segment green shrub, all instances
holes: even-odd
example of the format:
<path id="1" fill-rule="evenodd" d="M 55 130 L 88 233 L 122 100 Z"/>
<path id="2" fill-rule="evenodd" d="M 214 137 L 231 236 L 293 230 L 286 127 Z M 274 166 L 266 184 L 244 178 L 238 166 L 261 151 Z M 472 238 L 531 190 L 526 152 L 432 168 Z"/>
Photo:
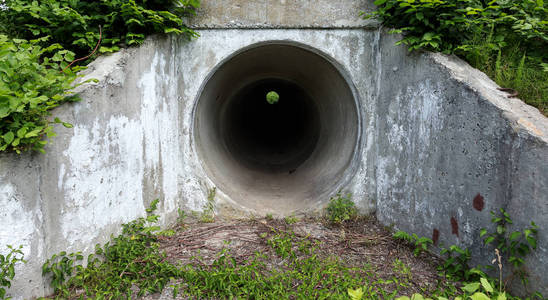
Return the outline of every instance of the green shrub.
<path id="1" fill-rule="evenodd" d="M 526 288 L 529 276 L 524 265 L 526 257 L 536 249 L 537 245 L 538 226 L 532 221 L 531 226 L 520 231 L 516 231 L 510 232 L 508 228 L 513 222 L 510 216 L 505 210 L 501 208 L 498 214 L 491 212 L 492 217 L 491 222 L 495 225 L 495 229 L 492 233 L 485 229 L 481 229 L 480 236 L 484 238 L 485 245 L 493 244 L 500 253 L 503 261 L 506 265 L 510 264 L 510 268 L 513 274 L 519 278 Z"/>
<path id="2" fill-rule="evenodd" d="M 179 269 L 165 260 L 165 254 L 159 251 L 158 236 L 165 232 L 160 231 L 160 227 L 155 225 L 160 216 L 152 214 L 156 208 L 159 200 L 154 200 L 147 212 L 147 217 L 139 218 L 122 226 L 122 233 L 103 246 L 97 245 L 95 253 L 88 257 L 86 267 L 82 267 L 83 256 L 79 253 L 70 253 L 62 252 L 47 260 L 43 266 L 43 275 L 50 275 L 51 283 L 57 298 L 71 298 L 118 299 L 128 299 L 133 295 L 135 287 L 139 296 L 160 291 L 166 286 L 170 279 L 179 276 Z"/>
<path id="3" fill-rule="evenodd" d="M 101 40 L 97 54 L 117 51 L 120 47 L 141 44 L 147 35 L 154 33 L 175 33 L 191 37 L 197 34 L 183 24 L 182 17 L 192 14 L 199 5 L 199 0 L 108 0 L 94 1 L 72 0 L 47 0 L 39 1 L 17 0 L 5 0 L 0 16 L 0 151 L 13 151 L 17 153 L 30 150 L 44 151 L 43 147 L 47 143 L 46 139 L 55 135 L 52 124 L 61 122 L 66 128 L 73 126 L 56 118 L 50 118 L 50 110 L 66 102 L 78 101 L 77 97 L 70 92 L 74 87 L 73 83 L 82 67 L 67 68 L 75 59 L 88 57 L 82 64 L 91 62 L 96 55 L 89 55 Z"/>
<path id="4" fill-rule="evenodd" d="M 518 1 L 502 0 L 375 0 L 378 10 L 370 14 L 365 14 L 365 18 L 378 18 L 383 24 L 392 28 L 394 33 L 401 33 L 405 36 L 397 43 L 407 45 L 410 50 L 424 49 L 443 52 L 449 54 L 454 53 L 464 58 L 474 67 L 483 71 L 503 87 L 515 89 L 520 98 L 528 103 L 537 107 L 546 114 L 548 107 L 548 73 L 546 69 L 548 61 L 548 53 L 546 49 L 548 43 L 548 10 L 543 0 L 522 0 Z"/>
<path id="5" fill-rule="evenodd" d="M 39 1 L 17 0 L 6 0 L 5 4 L 10 8 L 0 13 L 0 31 L 14 37 L 29 39 L 46 36 L 52 37 L 49 42 L 61 44 L 65 49 L 70 49 L 79 57 L 89 54 L 99 40 L 99 26 L 101 26 L 103 36 L 98 53 L 116 52 L 121 46 L 128 46 L 141 44 L 147 35 L 155 33 L 170 33 L 183 34 L 194 37 L 196 33 L 184 25 L 182 17 L 194 14 L 195 10 L 199 5 L 199 0 L 102 0 L 98 1 L 82 0 L 43 0 Z"/>
<path id="6" fill-rule="evenodd" d="M 79 67 L 60 72 L 74 57 L 74 53 L 61 49 L 60 45 L 54 44 L 46 48 L 41 48 L 38 44 L 47 40 L 46 38 L 29 41 L 18 39 L 12 39 L 0 34 L 0 151 L 11 150 L 19 153 L 26 150 L 36 150 L 43 151 L 43 147 L 47 142 L 44 138 L 54 136 L 52 123 L 61 123 L 67 127 L 73 126 L 62 122 L 57 118 L 49 121 L 50 110 L 65 102 L 76 101 L 77 97 L 70 93 L 74 81 L 77 77 L 76 72 L 82 68 Z"/>
<path id="7" fill-rule="evenodd" d="M 409 234 L 403 231 L 398 231 L 392 236 L 396 239 L 404 241 L 408 243 L 414 247 L 414 248 L 413 252 L 415 256 L 419 256 L 420 254 L 424 252 L 428 252 L 431 245 L 433 245 L 433 241 L 431 239 L 424 237 L 420 237 L 414 233 L 413 234 Z"/>
<path id="8" fill-rule="evenodd" d="M 331 198 L 329 203 L 326 209 L 326 219 L 333 224 L 341 224 L 349 220 L 355 219 L 358 215 L 358 211 L 355 205 L 351 199 L 351 194 L 344 195 L 339 192 L 335 197 Z"/>
<path id="9" fill-rule="evenodd" d="M 11 282 L 15 275 L 15 264 L 19 262 L 25 262 L 23 252 L 21 251 L 22 245 L 18 248 L 14 248 L 8 244 L 9 253 L 5 255 L 0 254 L 0 299 L 5 299 L 6 289 L 11 287 Z"/>
<path id="10" fill-rule="evenodd" d="M 482 277 L 478 281 L 469 283 L 465 285 L 461 288 L 462 291 L 458 293 L 452 295 L 454 299 L 459 300 L 469 299 L 476 300 L 506 300 L 508 296 L 505 291 L 497 290 L 495 283 L 492 279 Z M 416 293 L 410 297 L 404 296 L 396 298 L 396 300 L 431 300 L 435 299 L 440 300 L 448 300 L 448 298 L 442 297 L 426 297 L 420 294 Z"/>

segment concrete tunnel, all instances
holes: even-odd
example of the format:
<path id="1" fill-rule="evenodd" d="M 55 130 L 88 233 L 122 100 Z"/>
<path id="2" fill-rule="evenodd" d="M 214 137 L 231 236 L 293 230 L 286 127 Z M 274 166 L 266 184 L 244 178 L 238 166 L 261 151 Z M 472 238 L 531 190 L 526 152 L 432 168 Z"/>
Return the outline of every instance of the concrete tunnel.
<path id="1" fill-rule="evenodd" d="M 351 175 L 360 133 L 360 120 L 354 88 L 342 71 L 323 54 L 300 45 L 281 43 L 267 43 L 249 47 L 233 55 L 220 64 L 210 75 L 203 85 L 194 114 L 194 140 L 204 168 L 215 185 L 241 206 L 258 211 L 280 213 L 306 210 L 320 199 L 325 202 Z M 281 96 L 277 104 L 269 104 L 265 98 L 268 91 L 275 91 Z"/>
<path id="2" fill-rule="evenodd" d="M 0 245 L 21 245 L 28 262 L 17 267 L 17 276 L 8 293 L 24 299 L 49 295 L 49 280 L 42 276 L 42 263 L 60 251 L 92 253 L 95 244 L 103 244 L 119 233 L 120 225 L 143 216 L 152 199 L 160 199 L 157 211 L 162 226 L 175 225 L 179 211 L 200 211 L 207 207 L 208 191 L 216 186 L 215 213 L 224 219 L 271 214 L 281 217 L 296 213 L 320 213 L 331 196 L 339 191 L 350 193 L 361 214 L 375 216 L 381 224 L 426 237 L 439 237 L 439 243 L 469 248 L 477 264 L 490 260 L 493 252 L 484 250 L 478 231 L 492 226 L 490 212 L 503 206 L 514 219 L 514 226 L 524 228 L 533 221 L 541 228 L 548 228 L 547 198 L 548 192 L 548 119 L 535 108 L 508 96 L 488 77 L 456 57 L 426 52 L 410 53 L 404 45 L 395 46 L 402 36 L 390 34 L 374 20 L 358 18 L 357 11 L 371 12 L 376 8 L 371 1 L 290 1 L 206 0 L 199 13 L 188 22 L 201 33 L 198 39 L 159 35 L 148 38 L 142 45 L 100 57 L 82 72 L 83 80 L 93 78 L 99 81 L 77 87 L 82 101 L 56 107 L 53 115 L 75 126 L 71 129 L 57 126 L 57 136 L 40 156 L 7 154 L 0 155 Z M 525 263 L 531 275 L 531 289 L 548 295 L 548 233 L 539 230 L 538 252 Z M 279 104 L 267 105 L 264 96 L 272 89 L 281 95 Z M 482 199 L 481 209 L 474 205 L 475 199 Z"/>

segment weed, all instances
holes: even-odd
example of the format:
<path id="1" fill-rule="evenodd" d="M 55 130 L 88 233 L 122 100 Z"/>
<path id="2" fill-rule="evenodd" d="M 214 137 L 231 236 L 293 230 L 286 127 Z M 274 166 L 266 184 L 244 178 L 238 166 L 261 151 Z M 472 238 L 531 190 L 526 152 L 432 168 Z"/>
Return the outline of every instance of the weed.
<path id="1" fill-rule="evenodd" d="M 293 243 L 294 235 L 288 235 L 284 233 L 278 233 L 272 237 L 267 242 L 275 251 L 277 255 L 284 259 L 289 257 L 294 258 L 295 254 L 293 251 Z"/>
<path id="2" fill-rule="evenodd" d="M 497 265 L 499 276 L 498 280 L 489 277 L 480 267 L 470 268 L 469 264 L 471 257 L 470 251 L 453 245 L 448 248 L 443 248 L 440 253 L 447 256 L 445 260 L 437 269 L 449 279 L 463 281 L 466 283 L 460 292 L 450 285 L 440 292 L 445 296 L 438 297 L 439 300 L 448 297 L 458 299 L 488 300 L 490 299 L 505 300 L 510 296 L 503 290 L 513 276 L 518 275 L 525 287 L 528 282 L 528 276 L 523 265 L 526 256 L 536 249 L 538 228 L 535 223 L 531 221 L 531 226 L 521 231 L 510 232 L 507 226 L 513 223 L 511 217 L 504 209 L 500 209 L 499 215 L 491 211 L 492 218 L 491 222 L 495 225 L 495 231 L 490 233 L 485 229 L 481 230 L 480 235 L 484 240 L 485 245 L 494 244 L 496 257 L 492 263 Z M 433 243 L 429 238 L 420 238 L 415 234 L 410 235 L 399 230 L 393 237 L 406 241 L 415 247 L 414 252 L 416 256 L 424 251 L 428 251 L 428 247 Z M 512 276 L 504 282 L 502 268 L 506 260 L 513 268 Z M 422 295 L 416 294 L 411 297 L 400 297 L 399 300 L 414 299 L 424 299 Z M 527 299 L 544 299 L 540 293 L 536 292 L 530 295 Z M 511 299 L 519 299 L 512 296 Z M 494 289 L 498 286 L 498 290 Z"/>
<path id="3" fill-rule="evenodd" d="M 492 279 L 481 277 L 478 281 L 474 282 L 470 282 L 462 287 L 460 292 L 455 292 L 453 295 L 454 299 L 467 299 L 469 298 L 473 300 L 506 300 L 507 296 L 506 292 L 500 292 L 493 288 L 495 284 Z M 396 300 L 431 300 L 431 298 L 425 297 L 420 294 L 413 294 L 412 297 L 405 296 L 396 298 Z M 438 300 L 447 300 L 447 298 L 439 296 L 441 297 L 437 297 Z"/>
<path id="4" fill-rule="evenodd" d="M 456 280 L 463 280 L 467 281 L 477 279 L 477 275 L 485 275 L 482 273 L 478 274 L 479 270 L 475 268 L 473 269 L 470 268 L 469 263 L 471 256 L 469 249 L 463 249 L 456 245 L 452 245 L 448 248 L 443 248 L 439 253 L 446 256 L 445 261 L 438 267 L 438 271 L 442 272 L 446 277 Z"/>
<path id="5" fill-rule="evenodd" d="M 139 288 L 138 295 L 143 295 L 149 292 L 157 292 L 162 290 L 172 277 L 178 276 L 179 270 L 174 266 L 165 261 L 165 255 L 158 251 L 157 234 L 160 228 L 154 224 L 158 221 L 159 216 L 152 214 L 158 203 L 156 199 L 147 210 L 147 217 L 140 218 L 122 226 L 122 234 L 114 238 L 103 246 L 96 245 L 95 253 L 88 256 L 86 268 L 81 265 L 83 258 L 80 253 L 70 253 L 62 252 L 47 260 L 43 267 L 43 274 L 51 276 L 51 283 L 57 298 L 89 298 L 129 298 L 132 294 L 132 286 Z"/>
<path id="6" fill-rule="evenodd" d="M 533 222 L 531 222 L 531 226 L 521 231 L 516 231 L 510 232 L 508 228 L 513 222 L 510 216 L 505 210 L 501 208 L 498 214 L 491 212 L 492 218 L 491 222 L 496 226 L 495 232 L 488 232 L 487 229 L 481 229 L 480 236 L 484 237 L 484 242 L 486 245 L 493 244 L 500 252 L 503 259 L 507 259 L 508 263 L 513 267 L 513 275 L 517 275 L 525 287 L 528 283 L 528 275 L 524 267 L 525 257 L 535 249 L 537 245 L 537 238 L 538 226 Z"/>
<path id="7" fill-rule="evenodd" d="M 363 292 L 362 288 L 354 289 L 350 289 L 350 288 L 347 290 L 348 294 L 352 300 L 359 300 L 363 299 L 364 292 Z"/>
<path id="8" fill-rule="evenodd" d="M 419 256 L 422 252 L 428 252 L 429 250 L 429 246 L 433 245 L 433 241 L 431 239 L 424 237 L 419 237 L 415 234 L 409 234 L 403 231 L 397 231 L 393 236 L 394 238 L 405 241 L 409 243 L 414 246 L 414 248 L 413 252 L 415 256 Z"/>
<path id="9" fill-rule="evenodd" d="M 187 215 L 185 211 L 181 209 L 178 209 L 177 225 L 178 223 L 181 226 L 183 226 L 187 217 Z"/>
<path id="10" fill-rule="evenodd" d="M 397 283 L 380 281 L 371 281 L 364 275 L 366 270 L 358 268 L 349 268 L 336 258 L 330 258 L 320 259 L 312 244 L 302 244 L 303 249 L 307 248 L 305 256 L 297 256 L 297 246 L 301 240 L 292 233 L 276 232 L 269 240 L 269 244 L 277 255 L 284 258 L 283 268 L 275 269 L 268 267 L 270 263 L 264 255 L 258 253 L 253 257 L 243 263 L 237 264 L 227 251 L 222 251 L 217 260 L 209 267 L 186 267 L 183 273 L 185 284 L 180 284 L 174 294 L 178 295 L 183 294 L 191 298 L 218 299 L 238 299 L 242 298 L 265 299 L 347 299 L 349 290 L 354 291 L 361 289 L 364 295 L 373 299 L 379 299 L 383 293 L 389 295 L 383 289 L 388 285 L 395 285 L 395 289 L 391 294 L 396 294 L 402 286 Z"/>
<path id="11" fill-rule="evenodd" d="M 267 214 L 266 214 L 265 218 L 270 221 L 272 221 L 274 219 L 273 214 L 269 213 Z"/>
<path id="12" fill-rule="evenodd" d="M 395 259 L 393 263 L 393 271 L 398 274 L 403 275 L 406 280 L 411 280 L 412 278 L 411 268 L 404 263 L 399 259 Z"/>
<path id="13" fill-rule="evenodd" d="M 5 255 L 0 254 L 0 299 L 5 299 L 6 293 L 6 288 L 11 288 L 11 281 L 15 276 L 15 265 L 19 262 L 25 263 L 24 256 L 21 245 L 18 249 L 10 245 L 8 245 L 9 252 Z"/>
<path id="14" fill-rule="evenodd" d="M 211 223 L 215 221 L 215 214 L 214 210 L 215 208 L 215 204 L 216 188 L 214 187 L 208 191 L 208 195 L 206 204 L 204 205 L 203 210 L 200 216 L 200 221 L 204 223 Z"/>
<path id="15" fill-rule="evenodd" d="M 339 225 L 347 221 L 355 219 L 358 215 L 358 211 L 354 203 L 352 202 L 350 193 L 343 195 L 340 191 L 336 196 L 331 198 L 329 203 L 326 209 L 326 217 L 329 222 L 333 224 Z"/>
<path id="16" fill-rule="evenodd" d="M 125 298 L 160 291 L 173 279 L 178 282 L 171 285 L 174 297 L 181 296 L 192 299 L 239 299 L 243 298 L 262 299 L 360 299 L 395 299 L 405 289 L 412 288 L 411 281 L 414 275 L 413 270 L 399 259 L 394 260 L 392 264 L 393 276 L 388 279 L 378 279 L 371 266 L 350 266 L 336 257 L 325 257 L 318 251 L 323 245 L 307 236 L 299 236 L 294 232 L 274 228 L 259 235 L 268 248 L 264 251 L 238 260 L 232 257 L 228 249 L 223 249 L 211 264 L 205 264 L 200 257 L 194 258 L 202 263 L 177 266 L 168 262 L 164 253 L 159 250 L 158 235 L 166 233 L 154 225 L 159 217 L 152 214 L 158 203 L 156 199 L 147 211 L 147 216 L 124 225 L 122 234 L 103 246 L 97 246 L 95 254 L 90 256 L 86 268 L 81 265 L 82 258 L 79 253 L 71 254 L 61 253 L 50 259 L 44 267 L 49 269 L 47 273 L 57 280 L 56 298 Z M 478 272 L 478 276 L 460 288 L 444 285 L 435 299 L 442 300 L 450 298 L 479 300 L 486 299 L 504 300 L 509 297 L 501 286 L 502 277 L 498 281 Z M 413 235 L 397 233 L 400 239 L 411 241 L 418 254 L 428 250 L 430 242 Z M 450 257 L 457 257 L 455 264 L 469 261 L 467 251 L 456 247 L 449 247 Z M 429 299 L 416 293 L 410 298 L 397 299 Z M 502 260 L 499 255 L 499 270 L 502 270 Z"/>
<path id="17" fill-rule="evenodd" d="M 286 216 L 284 219 L 284 221 L 287 223 L 285 224 L 291 225 L 296 223 L 300 220 L 293 214 L 289 216 Z"/>

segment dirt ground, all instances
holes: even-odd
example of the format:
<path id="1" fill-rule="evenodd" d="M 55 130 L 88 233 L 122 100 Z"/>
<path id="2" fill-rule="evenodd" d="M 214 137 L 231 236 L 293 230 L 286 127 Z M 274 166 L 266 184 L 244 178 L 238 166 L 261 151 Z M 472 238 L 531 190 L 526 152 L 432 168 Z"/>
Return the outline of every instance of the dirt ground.
<path id="1" fill-rule="evenodd" d="M 210 265 L 222 250 L 226 248 L 238 263 L 243 263 L 258 252 L 266 254 L 273 266 L 282 265 L 282 259 L 276 255 L 265 239 L 265 235 L 274 230 L 281 232 L 294 232 L 297 239 L 307 239 L 313 243 L 318 243 L 318 254 L 323 257 L 338 257 L 349 267 L 355 267 L 367 264 L 377 279 L 387 279 L 405 276 L 409 283 L 408 288 L 401 293 L 407 295 L 419 292 L 432 291 L 443 281 L 436 270 L 437 258 L 425 254 L 415 257 L 410 247 L 392 238 L 392 234 L 373 218 L 364 218 L 350 222 L 342 226 L 332 226 L 319 219 L 311 218 L 302 218 L 294 223 L 281 219 L 231 220 L 216 219 L 214 223 L 201 223 L 193 220 L 175 228 L 176 234 L 170 237 L 161 237 L 161 249 L 166 252 L 168 261 L 178 264 L 195 264 Z M 160 294 L 150 295 L 141 299 L 173 299 L 171 288 L 167 288 Z M 407 272 L 398 271 L 395 267 L 396 258 L 409 268 Z"/>

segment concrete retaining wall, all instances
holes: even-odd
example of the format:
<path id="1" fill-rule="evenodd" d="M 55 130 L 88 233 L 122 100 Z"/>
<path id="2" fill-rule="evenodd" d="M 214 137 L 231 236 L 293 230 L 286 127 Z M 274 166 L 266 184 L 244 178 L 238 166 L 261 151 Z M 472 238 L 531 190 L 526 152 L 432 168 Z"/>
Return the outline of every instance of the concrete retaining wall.
<path id="1" fill-rule="evenodd" d="M 57 128 L 58 135 L 47 148 L 47 154 L 0 154 L 0 252 L 8 245 L 22 245 L 28 264 L 17 266 L 16 282 L 8 294 L 20 299 L 50 293 L 41 275 L 41 264 L 53 254 L 63 250 L 88 252 L 120 230 L 118 225 L 144 215 L 144 210 L 153 199 L 160 198 L 159 212 L 165 225 L 174 223 L 178 208 L 199 211 L 206 202 L 208 189 L 215 185 L 203 169 L 193 141 L 193 113 L 200 89 L 217 65 L 238 51 L 258 43 L 277 41 L 310 47 L 333 61 L 357 90 L 361 120 L 361 135 L 354 170 L 340 188 L 353 192 L 355 201 L 363 213 L 375 213 L 384 224 L 430 237 L 436 229 L 439 233 L 439 243 L 470 246 L 478 262 L 488 264 L 492 254 L 480 248 L 479 229 L 490 225 L 489 211 L 504 207 L 513 215 L 517 228 L 534 221 L 540 226 L 539 246 L 528 265 L 533 276 L 532 287 L 548 295 L 548 279 L 542 276 L 548 265 L 548 120 L 535 109 L 515 99 L 507 99 L 487 77 L 455 58 L 434 54 L 409 54 L 404 48 L 393 46 L 398 37 L 387 35 L 383 30 L 347 27 L 370 26 L 348 16 L 347 7 L 369 7 L 368 2 L 342 1 L 326 18 L 304 22 L 299 17 L 271 18 L 258 29 L 252 29 L 263 10 L 258 2 L 237 1 L 252 13 L 219 14 L 214 12 L 229 4 L 221 1 L 218 7 L 207 1 L 203 9 L 209 13 L 194 21 L 201 27 L 221 27 L 226 29 L 201 29 L 201 38 L 191 41 L 170 37 L 150 37 L 142 47 L 128 49 L 95 61 L 85 73 L 101 82 L 81 87 L 82 102 L 59 107 L 53 114 L 75 125 L 73 129 Z M 218 210 L 226 214 L 243 215 L 253 212 L 218 190 Z M 287 6 L 284 0 L 267 2 L 268 16 L 275 16 L 276 10 Z M 329 199 L 318 199 L 314 209 L 319 209 Z M 483 210 L 474 209 L 474 200 L 483 202 Z M 313 29 L 277 28 L 286 27 L 317 27 Z M 350 21 L 337 22 L 343 14 Z M 232 27 L 231 19 L 240 22 Z"/>
<path id="2" fill-rule="evenodd" d="M 406 50 L 399 47 L 391 47 L 397 39 L 393 36 L 383 36 L 380 62 L 382 73 L 378 81 L 380 93 L 376 101 L 376 188 L 377 218 L 386 225 L 393 225 L 398 229 L 439 240 L 438 243 L 448 246 L 454 244 L 471 249 L 474 264 L 489 265 L 494 253 L 492 248 L 484 246 L 479 234 L 482 227 L 494 232 L 490 212 L 504 208 L 514 220 L 513 230 L 524 230 L 533 221 L 540 227 L 538 247 L 527 261 L 527 267 L 530 273 L 531 290 L 548 294 L 548 278 L 545 274 L 548 265 L 548 120 L 535 109 L 516 99 L 508 99 L 504 93 L 497 90 L 497 85 L 484 74 L 470 67 L 459 59 L 436 54 L 409 55 Z"/>

